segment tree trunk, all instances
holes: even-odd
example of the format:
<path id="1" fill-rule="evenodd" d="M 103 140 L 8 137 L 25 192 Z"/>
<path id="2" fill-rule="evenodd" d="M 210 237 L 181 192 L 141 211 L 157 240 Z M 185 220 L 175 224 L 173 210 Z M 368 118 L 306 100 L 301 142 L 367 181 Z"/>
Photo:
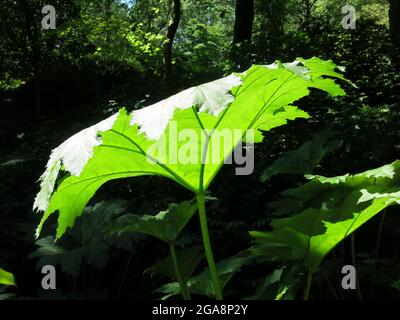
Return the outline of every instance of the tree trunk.
<path id="1" fill-rule="evenodd" d="M 181 16 L 181 0 L 172 0 L 173 6 L 173 11 L 170 23 L 167 30 L 167 42 L 164 48 L 164 57 L 165 79 L 172 90 L 175 86 L 175 80 L 172 73 L 172 51 L 174 39 L 180 22 Z"/>
<path id="2" fill-rule="evenodd" d="M 248 68 L 251 63 L 251 60 L 249 54 L 251 51 L 251 43 L 253 27 L 254 17 L 254 0 L 236 0 L 235 15 L 234 30 L 232 46 L 230 54 L 230 57 L 232 64 L 233 69 L 236 71 L 244 70 Z"/>
<path id="3" fill-rule="evenodd" d="M 392 40 L 393 43 L 396 48 L 400 49 L 400 0 L 389 0 L 390 4 L 389 14 L 390 26 L 390 32 Z"/>
<path id="4" fill-rule="evenodd" d="M 253 25 L 254 17 L 254 0 L 237 0 L 235 10 L 235 19 L 234 28 L 233 43 L 235 44 L 240 43 L 244 41 L 251 41 Z"/>

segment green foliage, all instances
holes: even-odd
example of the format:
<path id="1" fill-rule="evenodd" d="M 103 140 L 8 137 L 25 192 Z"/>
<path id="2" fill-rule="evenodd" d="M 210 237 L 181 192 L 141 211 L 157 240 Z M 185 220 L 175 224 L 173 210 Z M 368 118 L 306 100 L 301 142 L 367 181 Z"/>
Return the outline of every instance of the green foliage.
<path id="1" fill-rule="evenodd" d="M 359 18 L 369 19 L 377 21 L 381 24 L 388 25 L 388 13 L 389 3 L 384 0 L 356 0 L 352 1 L 351 5 L 355 7 L 356 11 L 356 17 Z M 329 20 L 330 24 L 336 27 L 340 27 L 339 20 L 340 22 L 344 15 L 338 9 L 344 6 L 350 4 L 344 0 L 339 0 L 329 1 L 325 0 L 323 1 L 317 1 L 315 7 L 315 15 L 324 19 Z"/>
<path id="2" fill-rule="evenodd" d="M 217 0 L 198 1 L 194 0 L 182 0 L 182 19 L 176 36 L 175 47 L 175 58 L 177 70 L 183 69 L 188 77 L 195 79 L 203 74 L 221 74 L 221 70 L 226 69 L 226 52 L 230 49 L 232 28 L 234 21 L 234 1 L 226 1 L 222 2 Z"/>
<path id="3" fill-rule="evenodd" d="M 400 280 L 396 280 L 398 281 L 393 282 L 391 286 L 392 287 L 399 291 L 400 291 Z"/>
<path id="4" fill-rule="evenodd" d="M 134 25 L 143 24 L 146 32 L 156 33 L 164 30 L 166 24 L 169 19 L 171 8 L 169 0 L 137 0 L 134 5 L 130 7 L 129 15 Z"/>
<path id="5" fill-rule="evenodd" d="M 185 30 L 185 34 L 178 34 L 178 37 L 182 37 L 182 41 L 178 40 L 177 45 L 178 63 L 183 65 L 190 72 L 195 74 L 200 73 L 207 69 L 209 72 L 213 70 L 217 71 L 223 69 L 223 52 L 220 47 L 225 45 L 224 38 L 219 27 L 214 25 L 210 26 L 193 19 L 188 22 L 187 28 Z"/>
<path id="6" fill-rule="evenodd" d="M 7 90 L 14 89 L 16 89 L 24 84 L 25 84 L 25 82 L 19 79 L 15 79 L 5 75 L 4 80 L 0 80 L 0 88 Z"/>
<path id="7" fill-rule="evenodd" d="M 11 273 L 1 268 L 0 269 L 0 285 L 16 286 L 15 282 L 14 275 Z"/>
<path id="8" fill-rule="evenodd" d="M 271 177 L 280 173 L 291 174 L 295 173 L 298 174 L 312 173 L 314 169 L 327 154 L 336 150 L 341 147 L 343 141 L 334 139 L 336 134 L 333 131 L 325 130 L 316 134 L 315 134 L 312 140 L 305 143 L 299 148 L 293 151 L 286 152 L 263 172 L 260 178 L 262 182 L 268 181 Z"/>
<path id="9" fill-rule="evenodd" d="M 309 271 L 315 272 L 323 259 L 335 246 L 373 217 L 387 207 L 394 204 L 400 204 L 400 187 L 399 183 L 400 173 L 400 161 L 396 161 L 391 164 L 375 169 L 354 175 L 347 175 L 330 178 L 319 176 L 307 176 L 311 181 L 298 188 L 288 190 L 283 193 L 283 199 L 273 204 L 276 214 L 292 214 L 287 218 L 273 219 L 271 223 L 274 231 L 266 232 L 252 231 L 251 235 L 256 243 L 252 250 L 255 255 L 265 255 L 285 260 L 296 260 L 304 264 Z"/>
<path id="10" fill-rule="evenodd" d="M 196 201 L 186 201 L 179 204 L 171 204 L 166 211 L 162 211 L 155 216 L 147 215 L 138 216 L 138 215 L 127 214 L 117 219 L 112 227 L 107 231 L 111 234 L 120 234 L 126 232 L 133 232 L 147 234 L 159 239 L 169 244 L 174 244 L 179 234 L 192 217 L 197 209 Z"/>
<path id="11" fill-rule="evenodd" d="M 245 251 L 229 258 L 222 260 L 217 263 L 217 273 L 222 289 L 226 286 L 231 279 L 251 258 Z M 189 291 L 193 294 L 211 297 L 215 297 L 215 293 L 212 281 L 211 280 L 209 268 L 208 268 L 199 274 L 189 279 L 187 284 Z M 164 285 L 156 290 L 156 292 L 164 294 L 161 299 L 164 300 L 172 296 L 180 294 L 180 289 L 177 282 L 173 282 Z"/>
<path id="12" fill-rule="evenodd" d="M 64 42 L 75 42 L 77 37 L 82 38 L 87 48 L 93 48 L 87 52 L 86 60 L 96 61 L 106 67 L 105 71 L 110 71 L 117 72 L 123 64 L 124 68 L 130 68 L 143 71 L 151 67 L 155 71 L 161 69 L 161 49 L 165 40 L 165 36 L 147 31 L 143 23 L 134 21 L 130 13 L 129 8 L 111 0 L 111 7 L 104 3 L 102 7 L 91 3 L 82 2 L 80 18 L 74 20 L 64 26 L 60 33 Z"/>
<path id="13" fill-rule="evenodd" d="M 28 257 L 33 258 L 39 258 L 37 265 L 37 269 L 40 270 L 43 265 L 51 265 L 56 266 L 60 265 L 62 271 L 70 275 L 77 277 L 81 268 L 83 260 L 97 269 L 103 269 L 107 261 L 106 256 L 108 249 L 106 245 L 102 243 L 96 243 L 87 245 L 82 247 L 74 248 L 70 250 L 63 249 L 61 246 L 55 244 L 55 240 L 53 236 L 49 236 L 44 238 L 39 239 L 35 243 L 39 248 Z"/>
<path id="14" fill-rule="evenodd" d="M 293 300 L 295 297 L 299 287 L 300 282 L 299 279 L 300 268 L 296 266 L 290 267 L 283 266 L 283 267 L 276 269 L 270 274 L 265 277 L 259 284 L 256 289 L 256 293 L 252 296 L 245 298 L 251 300 Z"/>
<path id="15" fill-rule="evenodd" d="M 197 248 L 185 250 L 176 251 L 175 244 L 178 236 L 197 210 L 197 206 L 196 202 L 192 200 L 183 202 L 178 204 L 171 204 L 167 210 L 161 212 L 154 216 L 148 215 L 139 216 L 127 214 L 116 220 L 113 226 L 108 229 L 109 234 L 119 234 L 127 232 L 135 232 L 150 235 L 168 244 L 170 248 L 169 256 L 167 258 L 160 260 L 146 270 L 154 273 L 156 271 L 179 281 L 179 290 L 185 299 L 190 299 L 190 294 L 187 289 L 186 284 L 188 279 L 203 256 Z"/>
<path id="16" fill-rule="evenodd" d="M 30 258 L 39 258 L 37 262 L 37 269 L 39 269 L 44 265 L 48 265 L 61 266 L 61 270 L 69 275 L 76 277 L 78 276 L 84 263 L 88 264 L 97 270 L 102 270 L 111 258 L 112 249 L 132 250 L 133 243 L 134 239 L 132 235 L 125 234 L 118 236 L 106 236 L 107 230 L 117 217 L 126 212 L 128 202 L 120 200 L 114 200 L 112 201 L 105 201 L 86 207 L 84 213 L 77 222 L 75 228 L 69 232 L 67 238 L 63 238 L 60 242 L 56 244 L 54 236 L 47 236 L 36 241 L 37 250 L 29 255 Z"/>
<path id="17" fill-rule="evenodd" d="M 71 67 L 75 70 L 86 68 L 89 64 L 100 73 L 112 73 L 117 74 L 126 70 L 148 72 L 159 74 L 162 68 L 162 47 L 165 41 L 165 29 L 148 28 L 135 14 L 134 9 L 116 0 L 102 0 L 94 2 L 86 0 L 64 1 L 56 0 L 51 3 L 57 10 L 56 29 L 42 32 L 40 24 L 42 18 L 41 9 L 45 4 L 42 0 L 34 0 L 20 3 L 10 0 L 6 0 L 1 16 L 0 28 L 3 32 L 0 42 L 1 65 L 0 88 L 8 90 L 19 87 L 33 79 L 40 80 Z"/>
<path id="18" fill-rule="evenodd" d="M 187 282 L 195 270 L 195 269 L 204 257 L 203 247 L 199 246 L 177 250 L 176 249 L 176 254 L 178 262 L 179 267 L 183 281 Z M 178 280 L 176 275 L 176 271 L 173 266 L 173 260 L 170 252 L 167 257 L 159 260 L 149 268 L 145 270 L 145 273 L 157 273 L 162 274 L 174 280 Z"/>

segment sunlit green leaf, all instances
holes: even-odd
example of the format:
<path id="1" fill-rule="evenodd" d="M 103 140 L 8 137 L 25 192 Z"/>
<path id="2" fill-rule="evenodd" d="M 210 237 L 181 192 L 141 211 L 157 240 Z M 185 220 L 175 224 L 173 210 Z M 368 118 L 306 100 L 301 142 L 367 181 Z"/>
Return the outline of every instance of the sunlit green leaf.
<path id="1" fill-rule="evenodd" d="M 1 268 L 0 269 L 0 284 L 5 285 L 13 286 L 17 285 L 15 283 L 14 275 L 11 273 Z"/>
<path id="2" fill-rule="evenodd" d="M 311 181 L 299 188 L 287 190 L 283 194 L 284 198 L 275 203 L 276 210 L 292 216 L 285 218 L 273 219 L 271 223 L 273 230 L 269 232 L 252 231 L 251 235 L 256 243 L 252 250 L 255 255 L 270 255 L 285 260 L 289 259 L 304 261 L 308 269 L 314 272 L 327 254 L 340 242 L 388 206 L 400 203 L 400 161 L 396 161 L 391 164 L 358 174 L 329 178 L 318 176 L 310 176 Z"/>

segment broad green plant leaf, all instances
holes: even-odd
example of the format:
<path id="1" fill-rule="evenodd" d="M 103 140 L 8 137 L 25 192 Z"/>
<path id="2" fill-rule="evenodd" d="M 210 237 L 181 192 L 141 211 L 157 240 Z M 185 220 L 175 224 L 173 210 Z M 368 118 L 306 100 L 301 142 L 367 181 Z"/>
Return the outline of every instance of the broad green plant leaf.
<path id="1" fill-rule="evenodd" d="M 3 285 L 14 286 L 16 285 L 14 275 L 11 273 L 1 268 L 0 269 L 0 284 Z"/>
<path id="2" fill-rule="evenodd" d="M 275 203 L 274 205 L 279 214 L 293 214 L 289 217 L 273 219 L 271 223 L 273 230 L 269 232 L 254 231 L 250 232 L 256 243 L 252 249 L 253 254 L 272 256 L 284 260 L 298 260 L 305 263 L 308 270 L 315 272 L 323 259 L 336 245 L 388 206 L 400 203 L 400 160 L 381 167 L 354 175 L 347 175 L 330 178 L 319 176 L 307 176 L 311 181 L 298 188 L 283 192 L 283 199 Z"/>
<path id="3" fill-rule="evenodd" d="M 325 130 L 318 133 L 314 134 L 313 139 L 305 143 L 299 148 L 295 150 L 286 152 L 267 168 L 261 175 L 260 179 L 263 183 L 271 178 L 271 177 L 281 173 L 288 174 L 310 174 L 325 156 L 341 147 L 343 141 L 335 139 L 336 133 L 329 130 Z"/>
<path id="4" fill-rule="evenodd" d="M 138 216 L 140 215 L 127 214 L 117 219 L 115 223 L 108 231 L 109 234 L 121 234 L 127 232 L 135 232 L 150 235 L 160 240 L 170 244 L 174 244 L 179 234 L 195 213 L 197 209 L 197 205 L 195 201 L 185 201 L 178 204 L 170 204 L 167 210 L 161 212 L 154 216 L 150 215 L 146 215 Z"/>
<path id="5" fill-rule="evenodd" d="M 345 80 L 332 61 L 325 61 L 315 57 L 310 59 L 298 59 L 292 63 L 277 62 L 269 66 L 255 65 L 242 74 L 233 74 L 224 78 L 185 90 L 169 98 L 147 107 L 130 113 L 123 109 L 111 117 L 78 133 L 53 150 L 44 173 L 41 177 L 41 188 L 35 200 L 34 209 L 45 212 L 36 232 L 38 237 L 44 223 L 52 213 L 59 211 L 56 237 L 60 238 L 82 212 L 89 200 L 102 185 L 111 180 L 146 175 L 156 175 L 169 178 L 196 194 L 207 189 L 221 168 L 225 160 L 243 140 L 249 143 L 262 141 L 261 131 L 267 131 L 297 118 L 309 118 L 308 114 L 292 105 L 296 101 L 308 95 L 311 88 L 320 89 L 334 96 L 345 95 L 344 91 L 332 78 Z M 60 171 L 66 172 L 67 176 L 59 182 Z"/>
<path id="6" fill-rule="evenodd" d="M 256 294 L 252 296 L 246 298 L 246 300 L 254 300 L 267 299 L 267 297 L 265 297 L 269 295 L 273 296 L 275 294 L 266 294 L 266 290 L 270 288 L 272 286 L 280 283 L 284 269 L 283 267 L 273 271 L 272 273 L 265 277 L 261 283 L 259 285 L 256 290 Z"/>

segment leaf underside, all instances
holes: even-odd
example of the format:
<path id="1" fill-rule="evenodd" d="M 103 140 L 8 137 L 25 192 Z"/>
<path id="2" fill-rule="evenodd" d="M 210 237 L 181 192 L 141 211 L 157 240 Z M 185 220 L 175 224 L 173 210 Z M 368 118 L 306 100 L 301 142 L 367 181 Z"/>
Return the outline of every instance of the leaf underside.
<path id="1" fill-rule="evenodd" d="M 78 138 L 82 140 L 90 133 L 90 142 L 80 144 L 76 151 L 70 143 L 60 152 L 56 153 L 42 178 L 41 188 L 34 206 L 44 212 L 36 233 L 38 237 L 44 223 L 52 213 L 59 211 L 56 237 L 60 238 L 68 227 L 72 227 L 76 218 L 82 213 L 89 200 L 102 185 L 111 180 L 146 175 L 158 175 L 171 179 L 195 193 L 201 190 L 206 190 L 222 166 L 225 160 L 245 136 L 232 134 L 232 139 L 222 139 L 223 143 L 216 147 L 218 141 L 221 137 L 218 132 L 239 130 L 243 132 L 250 129 L 254 130 L 255 142 L 263 141 L 261 131 L 266 131 L 285 124 L 290 120 L 309 117 L 307 113 L 292 105 L 296 101 L 308 95 L 311 87 L 325 91 L 333 96 L 345 95 L 344 91 L 332 78 L 344 79 L 342 75 L 336 72 L 337 66 L 331 61 L 325 61 L 315 58 L 306 60 L 298 58 L 294 63 L 288 64 L 276 63 L 268 66 L 254 65 L 244 73 L 236 76 L 241 78 L 240 82 L 231 80 L 232 88 L 220 81 L 214 85 L 206 84 L 195 90 L 185 91 L 164 103 L 138 110 L 136 122 L 149 124 L 148 117 L 157 119 L 153 126 L 160 125 L 160 113 L 169 119 L 167 126 L 160 136 L 155 140 L 147 129 L 135 123 L 135 113 L 128 114 L 124 109 L 120 110 L 115 120 L 111 119 L 101 126 L 107 129 L 94 141 L 93 128 Z M 165 141 L 169 143 L 175 142 L 178 150 L 190 149 L 199 156 L 192 163 L 173 163 L 164 160 L 174 158 L 168 147 L 163 150 L 162 146 Z M 79 153 L 87 146 L 92 154 L 79 172 L 72 172 L 54 189 L 54 184 L 59 170 L 68 169 L 75 158 L 82 163 Z M 195 134 L 184 140 L 177 139 L 173 134 L 175 127 L 178 134 L 189 127 Z M 182 101 L 187 98 L 188 93 L 193 104 L 183 108 Z M 223 107 L 216 111 L 214 106 L 220 101 Z M 176 103 L 177 107 L 172 110 L 171 103 Z M 161 147 L 154 153 L 155 144 Z M 205 139 L 200 138 L 208 135 L 208 145 Z M 63 167 L 66 157 L 70 161 Z M 108 128 L 112 120 L 112 129 Z"/>

